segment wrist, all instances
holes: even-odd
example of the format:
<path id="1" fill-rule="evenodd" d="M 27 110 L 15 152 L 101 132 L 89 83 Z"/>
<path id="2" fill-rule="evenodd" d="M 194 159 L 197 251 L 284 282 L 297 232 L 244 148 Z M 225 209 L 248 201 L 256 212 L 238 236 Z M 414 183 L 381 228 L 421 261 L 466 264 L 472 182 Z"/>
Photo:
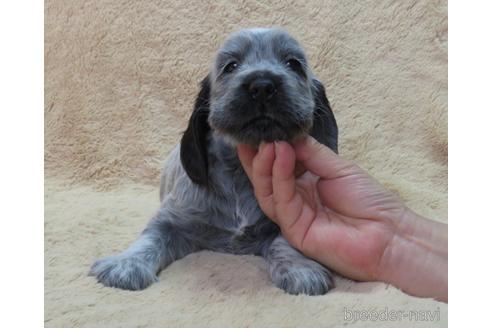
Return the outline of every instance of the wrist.
<path id="1" fill-rule="evenodd" d="M 412 295 L 424 297 L 433 297 L 447 302 L 447 225 L 426 219 L 407 209 L 396 223 L 394 236 L 385 249 L 378 268 L 378 280 L 389 283 Z"/>

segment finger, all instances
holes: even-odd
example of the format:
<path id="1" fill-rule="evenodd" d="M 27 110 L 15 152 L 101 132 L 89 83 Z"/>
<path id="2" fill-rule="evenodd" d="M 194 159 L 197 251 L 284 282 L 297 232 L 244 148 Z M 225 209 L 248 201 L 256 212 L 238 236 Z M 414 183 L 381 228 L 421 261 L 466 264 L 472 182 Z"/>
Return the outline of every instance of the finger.
<path id="1" fill-rule="evenodd" d="M 251 174 L 256 196 L 259 202 L 263 198 L 271 196 L 273 192 L 272 183 L 272 168 L 275 156 L 273 143 L 261 143 L 258 153 L 254 158 L 252 164 L 252 172 Z"/>
<path id="2" fill-rule="evenodd" d="M 272 181 L 274 200 L 278 203 L 288 203 L 294 196 L 296 191 L 294 169 L 295 171 L 295 153 L 292 147 L 286 141 L 277 141 L 275 144 L 275 158 L 272 170 Z"/>
<path id="3" fill-rule="evenodd" d="M 248 176 L 249 179 L 252 180 L 252 166 L 253 160 L 258 151 L 252 147 L 248 145 L 244 144 L 238 144 L 237 147 L 237 153 L 244 170 Z"/>
<path id="4" fill-rule="evenodd" d="M 297 142 L 294 145 L 297 160 L 308 170 L 324 179 L 334 179 L 352 173 L 358 169 L 356 165 L 342 158 L 326 146 L 318 142 L 310 136 Z"/>
<path id="5" fill-rule="evenodd" d="M 263 212 L 271 219 L 275 221 L 276 215 L 273 199 L 272 176 L 272 167 L 275 155 L 273 144 L 264 144 L 262 143 L 258 152 L 253 160 L 251 174 L 252 179 L 251 179 L 254 189 L 255 196 Z"/>
<path id="6" fill-rule="evenodd" d="M 311 228 L 313 220 L 315 219 L 315 212 L 307 203 L 303 203 L 299 212 L 298 216 L 294 218 L 290 218 L 288 223 L 287 220 L 281 219 L 279 214 L 279 221 L 285 222 L 285 225 L 280 222 L 278 223 L 281 228 L 282 233 L 289 242 L 296 248 L 302 251 L 303 249 L 303 241 L 309 229 Z"/>
<path id="7" fill-rule="evenodd" d="M 295 168 L 295 153 L 292 147 L 286 142 L 281 141 L 275 143 L 275 159 L 272 170 L 272 177 L 273 199 L 278 224 L 284 229 L 288 229 L 293 226 L 298 218 L 300 217 L 303 206 L 303 201 L 301 196 L 297 192 L 294 172 Z"/>

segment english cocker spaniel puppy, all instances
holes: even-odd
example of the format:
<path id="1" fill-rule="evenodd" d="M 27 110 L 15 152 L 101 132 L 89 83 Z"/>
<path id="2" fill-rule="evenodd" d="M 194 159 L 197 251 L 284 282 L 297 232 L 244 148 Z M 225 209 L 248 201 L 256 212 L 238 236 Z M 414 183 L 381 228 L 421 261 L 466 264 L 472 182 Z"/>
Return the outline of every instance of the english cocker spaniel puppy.
<path id="1" fill-rule="evenodd" d="M 188 126 L 180 142 L 169 156 L 162 176 L 160 196 L 161 200 L 160 208 L 136 241 L 122 253 L 96 261 L 89 272 L 103 285 L 130 290 L 140 290 L 157 281 L 157 274 L 171 263 L 193 252 L 208 250 L 238 254 L 252 254 L 261 256 L 267 261 L 269 274 L 274 284 L 288 293 L 318 295 L 325 293 L 334 286 L 332 276 L 328 269 L 297 251 L 282 237 L 278 226 L 264 215 L 258 205 L 251 185 L 236 155 L 235 143 L 244 143 L 257 147 L 261 141 L 290 140 L 309 134 L 337 152 L 338 128 L 322 85 L 314 76 L 308 65 L 305 54 L 296 40 L 283 30 L 258 28 L 239 31 L 231 36 L 218 52 L 209 74 L 202 82 Z"/>

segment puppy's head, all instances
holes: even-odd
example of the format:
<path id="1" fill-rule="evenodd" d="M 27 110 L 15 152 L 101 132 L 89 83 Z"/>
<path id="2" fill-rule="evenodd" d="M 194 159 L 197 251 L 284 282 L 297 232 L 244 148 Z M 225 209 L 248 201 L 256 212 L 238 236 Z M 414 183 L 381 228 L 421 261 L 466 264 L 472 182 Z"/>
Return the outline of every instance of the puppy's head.
<path id="1" fill-rule="evenodd" d="M 312 78 L 304 53 L 297 42 L 284 31 L 276 29 L 254 29 L 241 31 L 232 35 L 218 52 L 210 77 L 211 86 L 209 123 L 212 128 L 236 141 L 256 146 L 262 141 L 290 140 L 299 135 L 308 133 L 313 122 L 314 101 L 311 88 Z"/>
<path id="2" fill-rule="evenodd" d="M 202 88 L 195 104 L 195 109 L 181 141 L 181 159 L 184 167 L 190 177 L 195 183 L 206 185 L 207 179 L 207 144 L 206 136 L 211 129 L 235 143 L 246 143 L 256 147 L 261 141 L 285 140 L 289 141 L 303 135 L 310 134 L 336 151 L 337 147 L 337 126 L 321 83 L 315 79 L 308 65 L 306 57 L 300 45 L 285 30 L 275 29 L 249 29 L 240 31 L 231 35 L 218 52 L 210 73 L 202 83 Z"/>

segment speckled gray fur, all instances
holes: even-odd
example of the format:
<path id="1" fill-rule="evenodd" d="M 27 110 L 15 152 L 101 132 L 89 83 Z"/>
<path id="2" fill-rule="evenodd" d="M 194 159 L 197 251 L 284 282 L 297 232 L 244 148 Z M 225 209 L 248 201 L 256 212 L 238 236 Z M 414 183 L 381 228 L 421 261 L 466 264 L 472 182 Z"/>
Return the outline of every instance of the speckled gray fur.
<path id="1" fill-rule="evenodd" d="M 297 43 L 281 30 L 253 29 L 234 34 L 219 53 L 209 76 L 210 98 L 205 103 L 211 115 L 207 118 L 205 134 L 200 142 L 206 145 L 206 158 L 202 158 L 204 165 L 198 162 L 200 171 L 205 165 L 206 183 L 202 185 L 181 156 L 184 150 L 183 145 L 177 145 L 168 158 L 161 180 L 161 206 L 139 238 L 126 250 L 120 254 L 96 261 L 89 272 L 101 283 L 107 286 L 130 290 L 140 290 L 157 281 L 157 274 L 171 263 L 191 253 L 205 249 L 220 252 L 263 256 L 267 262 L 270 276 L 274 284 L 291 294 L 321 295 L 333 287 L 332 275 L 326 268 L 295 250 L 280 234 L 279 228 L 262 213 L 254 196 L 252 187 L 237 157 L 234 144 L 239 141 L 253 144 L 269 138 L 291 140 L 294 136 L 308 133 L 312 128 L 317 104 L 312 86 L 314 78 Z M 271 105 L 273 118 L 281 121 L 279 128 L 262 135 L 262 127 L 254 127 L 249 130 L 242 129 L 235 120 L 231 103 L 244 96 L 237 93 L 241 81 L 258 70 L 255 63 L 261 63 L 261 75 L 268 69 L 278 75 L 286 88 L 279 91 L 284 102 Z M 256 47 L 243 47 L 243 66 L 235 76 L 220 78 L 219 73 L 227 59 L 223 52 L 233 45 L 237 51 L 244 42 L 254 45 L 259 42 Z M 302 73 L 289 71 L 275 61 L 284 54 L 282 47 L 300 54 L 305 69 Z M 326 140 L 336 151 L 336 123 Z M 279 106 L 283 109 L 283 114 L 276 110 Z M 186 156 L 195 155 L 184 152 Z"/>

